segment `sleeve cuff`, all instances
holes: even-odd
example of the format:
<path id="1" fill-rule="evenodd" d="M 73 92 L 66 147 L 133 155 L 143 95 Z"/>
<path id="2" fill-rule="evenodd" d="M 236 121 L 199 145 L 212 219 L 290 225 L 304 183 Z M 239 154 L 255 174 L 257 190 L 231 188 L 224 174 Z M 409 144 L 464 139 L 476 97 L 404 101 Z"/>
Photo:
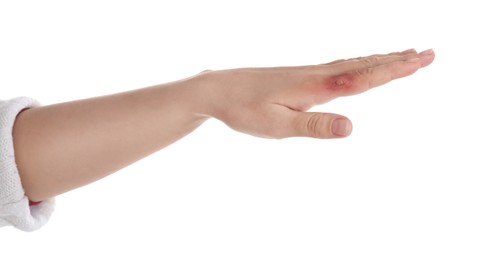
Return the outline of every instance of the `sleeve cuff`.
<path id="1" fill-rule="evenodd" d="M 26 196 L 22 186 L 15 160 L 15 157 L 12 134 L 13 126 L 17 115 L 24 109 L 32 107 L 39 106 L 38 102 L 32 99 L 24 97 L 20 97 L 6 101 L 0 101 L 0 227 L 5 226 L 13 226 L 24 231 L 33 231 L 38 229 L 46 223 L 54 210 L 55 203 L 54 198 L 42 202 L 35 205 L 30 205 L 29 200 Z"/>

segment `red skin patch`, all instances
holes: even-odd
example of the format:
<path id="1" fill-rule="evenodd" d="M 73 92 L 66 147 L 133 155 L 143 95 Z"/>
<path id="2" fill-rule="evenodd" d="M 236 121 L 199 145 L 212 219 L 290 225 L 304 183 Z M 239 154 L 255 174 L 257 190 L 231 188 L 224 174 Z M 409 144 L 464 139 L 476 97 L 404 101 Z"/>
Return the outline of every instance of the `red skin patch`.
<path id="1" fill-rule="evenodd" d="M 342 74 L 331 76 L 324 79 L 321 84 L 317 87 L 318 92 L 315 97 L 314 104 L 321 104 L 339 96 L 347 95 L 353 92 L 352 89 L 356 83 L 354 82 L 357 80 L 357 76 L 353 74 L 349 73 Z"/>
<path id="2" fill-rule="evenodd" d="M 324 84 L 326 89 L 332 91 L 346 91 L 350 89 L 352 87 L 356 77 L 349 73 L 344 73 L 346 74 L 342 74 L 330 77 L 326 79 Z"/>

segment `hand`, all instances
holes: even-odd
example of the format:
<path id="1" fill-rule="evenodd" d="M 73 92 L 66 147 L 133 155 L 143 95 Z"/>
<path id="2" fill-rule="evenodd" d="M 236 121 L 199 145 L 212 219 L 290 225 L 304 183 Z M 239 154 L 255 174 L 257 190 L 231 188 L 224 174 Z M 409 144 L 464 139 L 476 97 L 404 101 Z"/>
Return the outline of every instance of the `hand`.
<path id="1" fill-rule="evenodd" d="M 271 138 L 282 138 L 298 136 L 321 138 L 347 137 L 352 131 L 352 123 L 345 116 L 329 113 L 304 112 L 315 105 L 322 104 L 340 96 L 346 96 L 360 93 L 393 80 L 413 74 L 420 68 L 429 65 L 433 60 L 435 55 L 433 51 L 429 50 L 419 53 L 414 50 L 405 51 L 346 60 L 339 60 L 326 64 L 296 67 L 262 68 L 251 68 L 203 72 L 200 76 L 205 79 L 208 102 L 205 109 L 205 113 L 222 121 L 235 130 L 257 136 Z"/>

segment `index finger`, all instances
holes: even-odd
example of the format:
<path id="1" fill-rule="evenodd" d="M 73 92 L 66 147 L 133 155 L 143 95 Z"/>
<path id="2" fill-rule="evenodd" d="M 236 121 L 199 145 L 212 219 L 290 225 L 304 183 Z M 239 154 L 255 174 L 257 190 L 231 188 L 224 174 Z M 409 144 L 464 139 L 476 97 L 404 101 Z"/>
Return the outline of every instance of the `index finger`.
<path id="1" fill-rule="evenodd" d="M 366 57 L 360 57 L 349 59 L 340 59 L 330 62 L 323 64 L 319 64 L 322 65 L 331 65 L 352 61 L 356 61 L 365 59 L 372 60 L 378 60 L 389 57 L 394 57 L 405 56 L 411 54 L 417 54 L 417 51 L 414 49 L 409 49 L 404 51 L 398 52 L 393 52 L 386 54 L 377 54 Z"/>
<path id="2" fill-rule="evenodd" d="M 345 61 L 334 64 L 327 65 L 327 74 L 332 75 L 325 77 L 320 87 L 324 90 L 318 103 L 322 103 L 337 97 L 357 94 L 389 82 L 395 79 L 401 78 L 412 74 L 422 67 L 429 65 L 433 61 L 435 54 L 431 49 L 420 53 L 411 53 L 404 55 L 385 55 L 380 57 L 370 58 L 374 56 Z"/>

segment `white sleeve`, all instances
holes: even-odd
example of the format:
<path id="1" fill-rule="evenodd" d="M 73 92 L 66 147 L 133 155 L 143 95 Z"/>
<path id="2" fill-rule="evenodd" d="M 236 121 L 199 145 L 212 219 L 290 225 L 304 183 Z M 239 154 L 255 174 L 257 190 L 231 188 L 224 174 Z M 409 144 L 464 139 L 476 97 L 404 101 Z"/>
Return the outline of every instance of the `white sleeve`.
<path id="1" fill-rule="evenodd" d="M 54 209 L 54 199 L 50 199 L 42 202 L 34 206 L 29 206 L 29 201 L 24 192 L 16 164 L 14 150 L 12 133 L 14 122 L 18 113 L 26 108 L 38 106 L 38 102 L 32 99 L 24 97 L 21 97 L 6 101 L 0 101 L 0 227 L 7 226 L 13 226 L 24 231 L 33 231 L 44 225 L 48 220 Z"/>

